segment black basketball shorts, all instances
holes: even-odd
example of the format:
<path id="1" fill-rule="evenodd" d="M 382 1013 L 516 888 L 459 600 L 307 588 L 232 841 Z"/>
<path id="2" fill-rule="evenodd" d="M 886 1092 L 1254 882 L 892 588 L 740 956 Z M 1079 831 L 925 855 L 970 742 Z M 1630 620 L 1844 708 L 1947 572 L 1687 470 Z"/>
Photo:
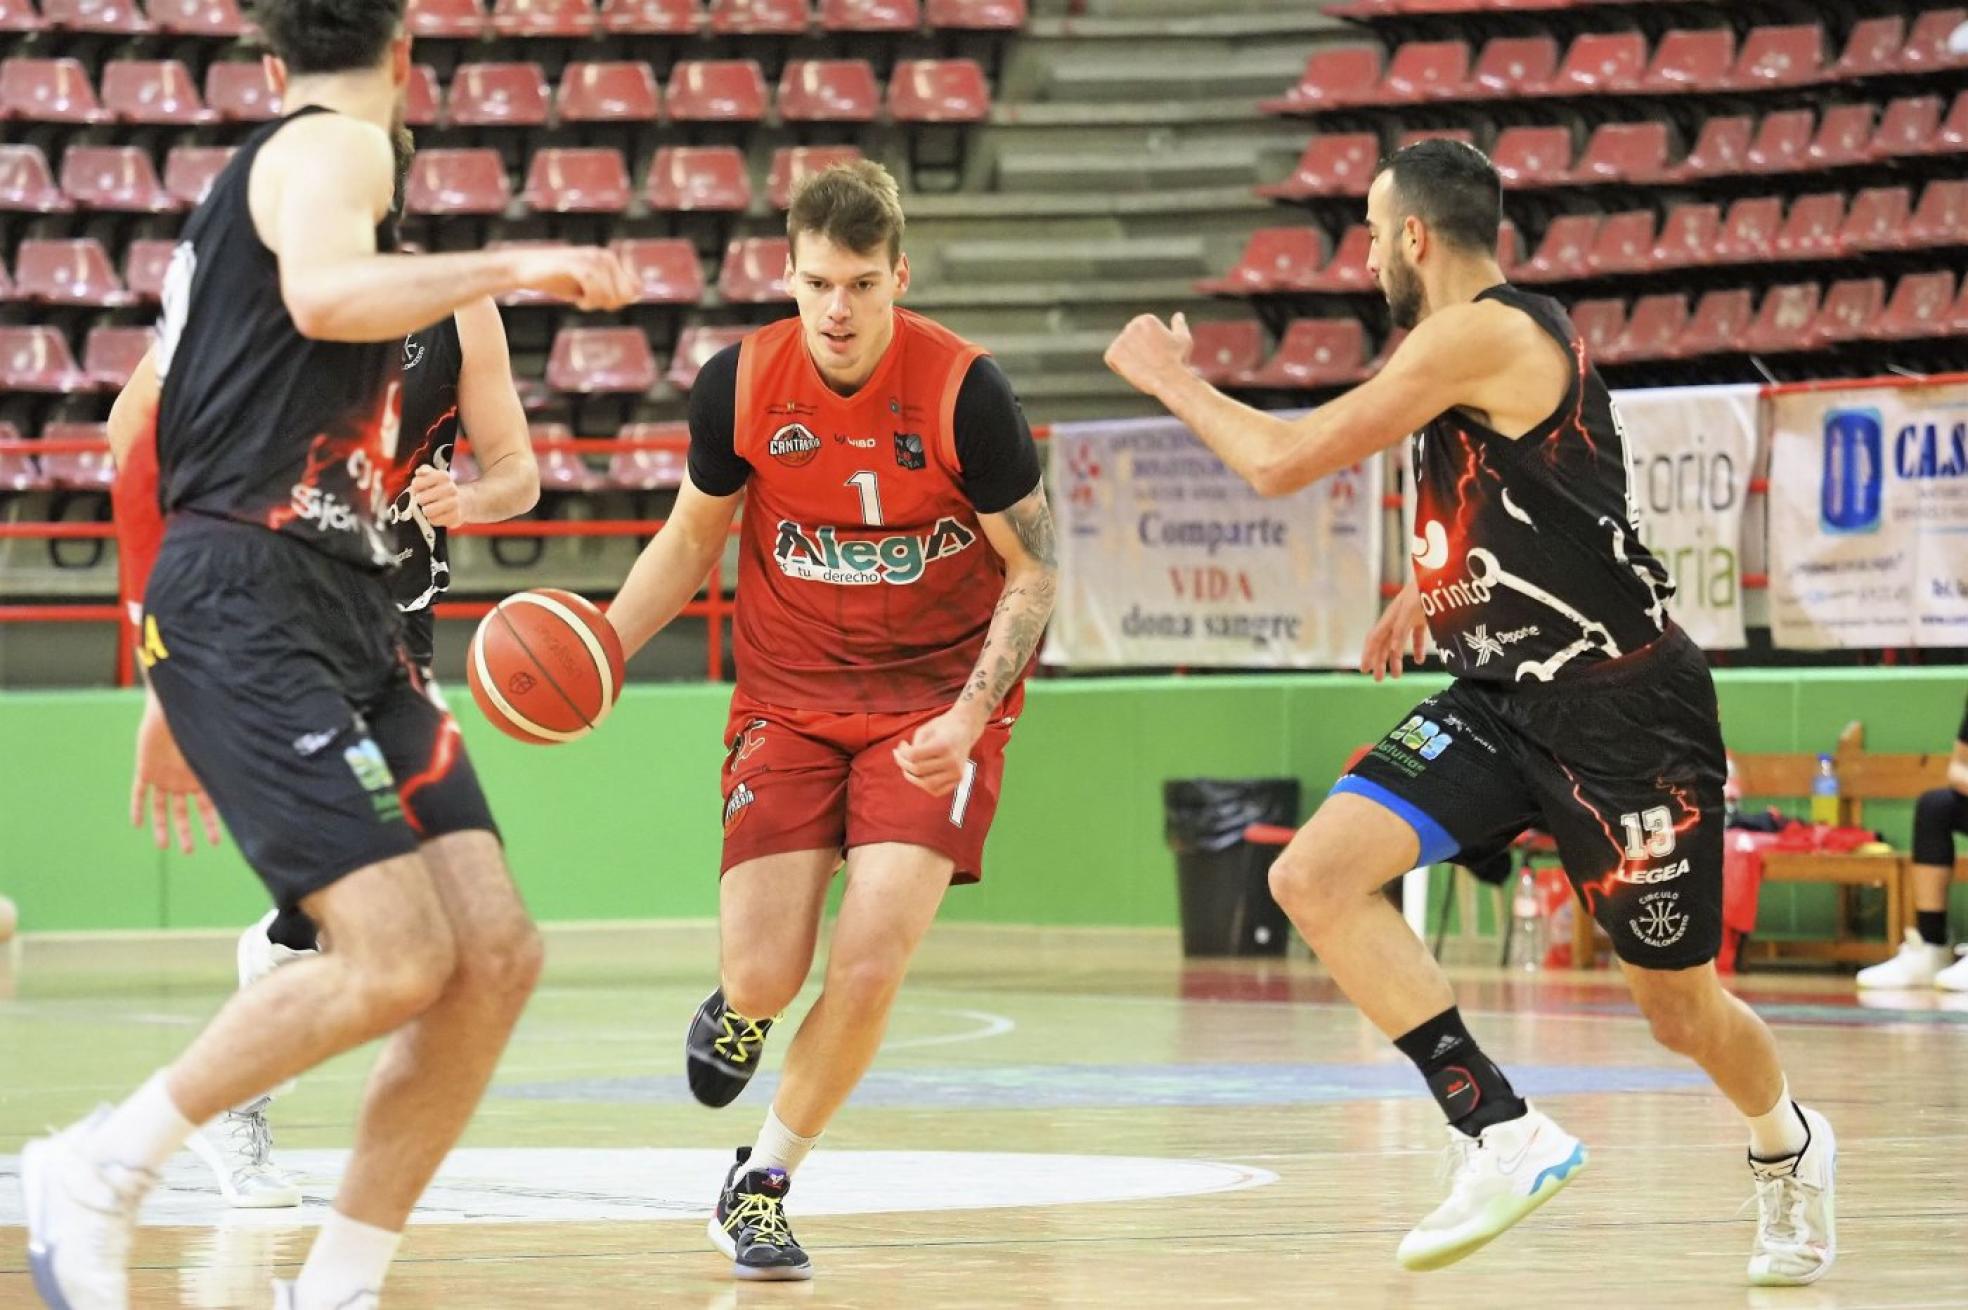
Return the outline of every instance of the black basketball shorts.
<path id="1" fill-rule="evenodd" d="M 400 616 L 383 580 L 259 526 L 182 513 L 171 520 L 146 592 L 142 655 L 173 734 L 247 860 L 283 911 L 357 869 L 417 850 L 420 842 L 453 832 L 496 829 L 453 719 L 410 666 L 400 643 Z"/>
<path id="2" fill-rule="evenodd" d="M 1496 854 L 1529 826 L 1553 836 L 1575 893 L 1609 934 L 1620 959 L 1643 968 L 1682 969 L 1710 962 L 1721 946 L 1725 760 L 1713 683 L 1700 650 L 1679 628 L 1674 627 L 1648 647 L 1550 684 L 1492 684 L 1463 679 L 1422 702 L 1333 788 L 1376 801 L 1411 824 L 1421 843 L 1420 863 L 1475 862 Z"/>

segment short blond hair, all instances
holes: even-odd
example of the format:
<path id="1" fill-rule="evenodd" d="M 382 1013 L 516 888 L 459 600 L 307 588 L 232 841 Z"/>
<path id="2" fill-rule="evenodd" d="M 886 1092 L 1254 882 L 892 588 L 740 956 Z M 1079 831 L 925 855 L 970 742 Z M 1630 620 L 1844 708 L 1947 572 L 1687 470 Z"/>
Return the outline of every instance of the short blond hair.
<path id="1" fill-rule="evenodd" d="M 858 160 L 833 165 L 800 181 L 794 189 L 787 217 L 787 235 L 795 250 L 800 233 L 812 233 L 845 250 L 864 255 L 885 246 L 892 267 L 900 257 L 905 221 L 897 181 L 885 167 L 871 160 Z"/>

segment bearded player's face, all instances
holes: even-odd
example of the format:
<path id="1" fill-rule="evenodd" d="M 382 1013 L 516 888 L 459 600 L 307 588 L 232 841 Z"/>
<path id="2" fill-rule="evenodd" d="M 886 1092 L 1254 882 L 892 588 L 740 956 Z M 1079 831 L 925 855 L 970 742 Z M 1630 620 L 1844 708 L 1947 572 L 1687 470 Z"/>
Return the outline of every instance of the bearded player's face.
<path id="1" fill-rule="evenodd" d="M 789 257 L 786 277 L 801 316 L 807 348 L 823 378 L 837 391 L 852 391 L 871 377 L 893 337 L 895 301 L 906 291 L 910 277 L 906 254 L 891 267 L 885 248 L 863 253 L 847 250 L 813 232 L 800 232 Z"/>
<path id="2" fill-rule="evenodd" d="M 1403 329 L 1413 328 L 1420 320 L 1424 305 L 1424 291 L 1419 273 L 1406 254 L 1405 219 L 1394 212 L 1392 201 L 1393 176 L 1391 172 L 1380 175 L 1370 189 L 1367 210 L 1367 221 L 1371 238 L 1367 269 L 1380 287 L 1389 305 L 1393 326 Z"/>

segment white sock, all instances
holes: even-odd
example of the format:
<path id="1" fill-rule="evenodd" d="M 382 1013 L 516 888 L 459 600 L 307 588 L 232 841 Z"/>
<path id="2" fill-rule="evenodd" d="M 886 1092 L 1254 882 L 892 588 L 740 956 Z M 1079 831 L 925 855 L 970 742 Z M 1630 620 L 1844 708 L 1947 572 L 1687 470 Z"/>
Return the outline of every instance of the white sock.
<path id="1" fill-rule="evenodd" d="M 337 1310 L 363 1293 L 379 1297 L 385 1277 L 401 1240 L 401 1234 L 361 1223 L 331 1209 L 304 1264 L 295 1286 L 295 1310 Z"/>
<path id="2" fill-rule="evenodd" d="M 775 1110 L 769 1108 L 747 1166 L 748 1170 L 777 1167 L 791 1176 L 817 1143 L 819 1136 L 801 1137 L 791 1131 L 778 1117 Z"/>
<path id="3" fill-rule="evenodd" d="M 115 1109 L 94 1129 L 83 1149 L 93 1161 L 154 1173 L 181 1148 L 197 1127 L 183 1116 L 166 1087 L 166 1071 L 160 1070 Z"/>
<path id="4" fill-rule="evenodd" d="M 1750 1154 L 1759 1160 L 1770 1161 L 1787 1159 L 1802 1152 L 1808 1143 L 1807 1129 L 1789 1093 L 1787 1079 L 1773 1108 L 1763 1114 L 1747 1117 L 1751 1137 Z"/>

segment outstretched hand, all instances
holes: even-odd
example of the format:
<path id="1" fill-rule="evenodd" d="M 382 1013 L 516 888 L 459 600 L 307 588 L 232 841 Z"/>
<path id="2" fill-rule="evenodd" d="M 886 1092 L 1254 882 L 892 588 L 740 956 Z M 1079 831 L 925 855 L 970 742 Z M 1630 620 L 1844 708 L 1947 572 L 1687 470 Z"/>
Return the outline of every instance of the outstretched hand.
<path id="1" fill-rule="evenodd" d="M 220 842 L 220 823 L 211 802 L 180 751 L 155 697 L 149 699 L 137 735 L 135 765 L 131 802 L 132 826 L 143 828 L 147 814 L 157 850 L 170 849 L 172 832 L 182 853 L 191 854 L 196 849 L 188 809 L 195 808 L 208 843 L 216 847 Z"/>
<path id="2" fill-rule="evenodd" d="M 1167 325 L 1153 315 L 1140 315 L 1129 322 L 1105 352 L 1104 360 L 1108 367 L 1139 391 L 1153 396 L 1162 380 L 1187 370 L 1193 339 L 1184 314 L 1178 311 Z"/>

